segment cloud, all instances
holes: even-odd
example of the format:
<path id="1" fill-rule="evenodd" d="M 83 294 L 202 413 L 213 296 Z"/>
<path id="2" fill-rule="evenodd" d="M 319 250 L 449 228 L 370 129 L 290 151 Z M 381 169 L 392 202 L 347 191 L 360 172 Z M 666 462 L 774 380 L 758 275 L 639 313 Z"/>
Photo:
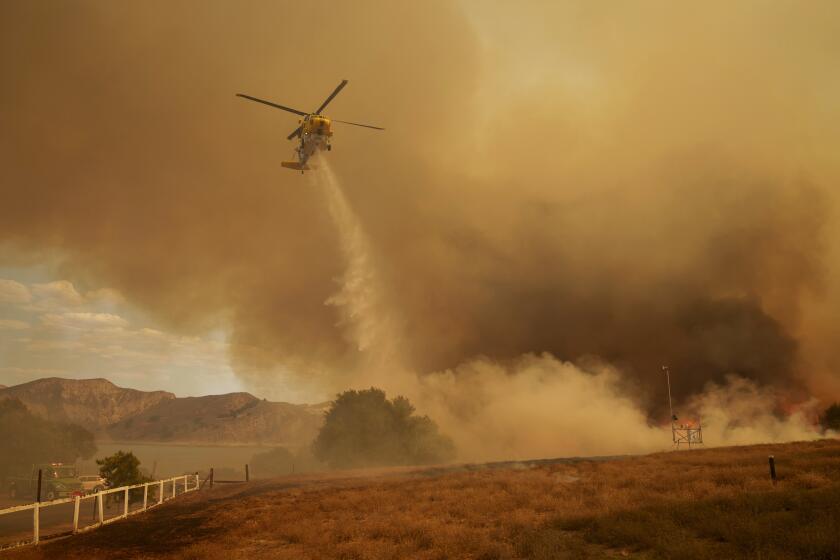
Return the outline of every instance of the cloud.
<path id="1" fill-rule="evenodd" d="M 29 289 L 24 285 L 13 280 L 5 279 L 0 278 L 0 303 L 13 304 L 23 304 L 31 301 L 32 295 Z"/>
<path id="2" fill-rule="evenodd" d="M 78 308 L 86 303 L 85 298 L 77 291 L 72 283 L 66 280 L 59 280 L 45 283 L 37 283 L 33 284 L 29 287 L 32 294 L 32 298 L 30 302 L 21 308 L 31 312 L 49 312 L 64 311 Z"/>
<path id="3" fill-rule="evenodd" d="M 58 329 L 119 329 L 125 327 L 129 324 L 127 320 L 117 315 L 106 313 L 76 312 L 68 312 L 66 313 L 47 313 L 41 317 L 42 324 L 47 327 Z"/>
<path id="4" fill-rule="evenodd" d="M 92 290 L 85 293 L 85 299 L 90 302 L 103 302 L 111 304 L 118 304 L 125 303 L 125 298 L 116 290 L 109 288 L 99 288 L 101 289 Z"/>
<path id="5" fill-rule="evenodd" d="M 0 366 L 0 380 L 4 385 L 9 386 L 34 380 L 45 377 L 51 377 L 67 375 L 68 371 L 56 368 L 34 368 L 12 367 L 6 367 Z"/>
<path id="6" fill-rule="evenodd" d="M 11 319 L 0 319 L 0 330 L 25 330 L 30 328 L 30 324 L 24 321 L 17 320 Z"/>
<path id="7" fill-rule="evenodd" d="M 55 352 L 70 354 L 85 350 L 86 346 L 82 341 L 62 338 L 27 338 L 27 339 L 19 341 L 26 344 L 25 351 L 34 353 Z"/>

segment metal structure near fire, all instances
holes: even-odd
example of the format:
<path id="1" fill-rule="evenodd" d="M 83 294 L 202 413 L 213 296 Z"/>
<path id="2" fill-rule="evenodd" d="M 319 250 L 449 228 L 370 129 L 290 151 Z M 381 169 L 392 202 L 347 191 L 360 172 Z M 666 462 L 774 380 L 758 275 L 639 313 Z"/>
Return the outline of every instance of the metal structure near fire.
<path id="1" fill-rule="evenodd" d="M 662 369 L 666 376 L 668 391 L 668 396 L 673 445 L 676 449 L 680 449 L 682 445 L 687 445 L 690 450 L 693 444 L 695 446 L 703 444 L 702 427 L 700 421 L 694 422 L 677 424 L 679 419 L 673 410 L 671 393 L 670 374 L 670 370 L 668 366 L 662 366 Z"/>

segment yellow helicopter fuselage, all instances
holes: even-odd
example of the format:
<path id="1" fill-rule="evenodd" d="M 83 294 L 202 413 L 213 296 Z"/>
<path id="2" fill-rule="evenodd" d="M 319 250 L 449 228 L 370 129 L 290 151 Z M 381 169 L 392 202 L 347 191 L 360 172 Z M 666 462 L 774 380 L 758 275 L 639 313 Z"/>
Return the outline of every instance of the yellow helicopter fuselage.
<path id="1" fill-rule="evenodd" d="M 286 168 L 303 171 L 310 169 L 306 162 L 319 150 L 331 150 L 330 139 L 333 134 L 331 126 L 331 119 L 322 115 L 311 114 L 306 116 L 298 122 L 301 126 L 300 143 L 296 151 L 298 161 L 284 161 L 280 164 Z"/>

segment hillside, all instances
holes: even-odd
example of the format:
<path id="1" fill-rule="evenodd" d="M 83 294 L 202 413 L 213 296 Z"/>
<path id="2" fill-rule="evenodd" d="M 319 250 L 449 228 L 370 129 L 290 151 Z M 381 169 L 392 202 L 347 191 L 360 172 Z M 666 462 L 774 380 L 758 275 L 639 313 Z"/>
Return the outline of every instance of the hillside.
<path id="1" fill-rule="evenodd" d="M 99 432 L 115 423 L 138 414 L 162 401 L 175 399 L 175 394 L 163 391 L 148 392 L 118 387 L 106 379 L 90 379 L 82 380 L 55 378 L 45 378 L 22 384 L 0 389 L 0 399 L 14 397 L 22 401 L 30 411 L 37 415 L 50 420 L 78 424 L 94 432 Z"/>
<path id="2" fill-rule="evenodd" d="M 34 414 L 47 419 L 78 424 L 94 432 L 99 440 L 151 442 L 233 444 L 257 443 L 262 444 L 306 445 L 314 438 L 323 420 L 324 405 L 299 405 L 261 400 L 248 393 L 179 398 L 171 393 L 160 391 L 150 392 L 121 388 L 104 379 L 76 380 L 56 378 L 46 378 L 6 388 L 0 389 L 0 399 L 14 397 L 20 399 Z"/>
<path id="3" fill-rule="evenodd" d="M 9 559 L 28 560 L 109 558 L 178 559 L 344 559 L 413 558 L 533 559 L 672 558 L 702 560 L 771 558 L 781 560 L 840 558 L 840 484 L 840 441 L 821 441 L 682 451 L 606 461 L 560 459 L 499 465 L 467 465 L 422 469 L 386 469 L 289 476 L 249 484 L 208 487 L 150 512 L 90 533 L 9 553 Z M 768 476 L 767 455 L 775 455 L 779 482 L 774 485 Z"/>
<path id="4" fill-rule="evenodd" d="M 106 433 L 111 439 L 123 441 L 137 441 L 223 443 L 264 443 L 298 445 L 310 442 L 316 435 L 323 421 L 323 409 L 317 406 L 299 405 L 261 400 L 247 393 L 180 398 L 163 401 L 137 415 L 112 425 Z"/>

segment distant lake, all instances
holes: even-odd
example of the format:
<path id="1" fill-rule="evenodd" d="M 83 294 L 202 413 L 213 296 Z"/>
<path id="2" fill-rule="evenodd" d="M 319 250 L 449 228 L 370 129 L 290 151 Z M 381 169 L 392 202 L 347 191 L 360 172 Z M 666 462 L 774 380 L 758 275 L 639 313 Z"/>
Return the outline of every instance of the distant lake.
<path id="1" fill-rule="evenodd" d="M 164 443 L 112 442 L 97 442 L 98 452 L 90 460 L 78 462 L 80 474 L 95 474 L 98 470 L 93 459 L 110 455 L 120 450 L 133 453 L 141 462 L 141 468 L 150 472 L 155 468 L 155 478 L 174 476 L 187 472 L 208 471 L 211 466 L 218 471 L 222 469 L 239 471 L 244 477 L 244 465 L 250 462 L 254 455 L 274 448 L 274 446 L 263 446 L 251 445 L 235 446 Z"/>

